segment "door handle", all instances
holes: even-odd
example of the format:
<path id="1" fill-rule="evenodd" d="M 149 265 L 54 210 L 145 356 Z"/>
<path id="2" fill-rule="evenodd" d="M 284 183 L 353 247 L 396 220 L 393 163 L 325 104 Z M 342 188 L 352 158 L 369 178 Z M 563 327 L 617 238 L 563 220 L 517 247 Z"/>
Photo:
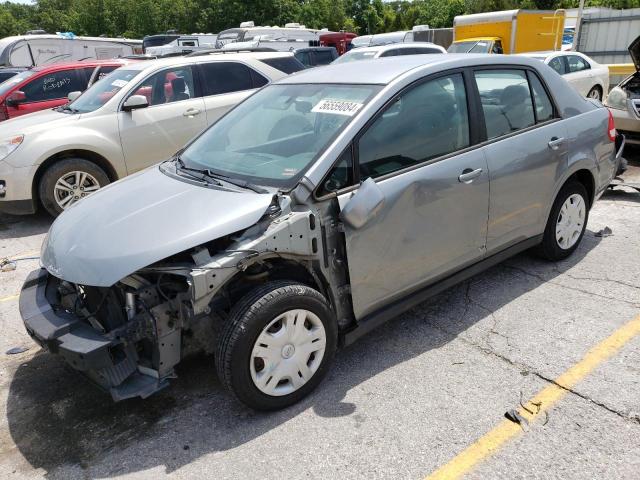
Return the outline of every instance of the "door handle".
<path id="1" fill-rule="evenodd" d="M 201 113 L 201 110 L 196 108 L 190 108 L 183 112 L 183 116 L 188 117 L 192 117 Z"/>
<path id="2" fill-rule="evenodd" d="M 484 169 L 480 168 L 474 170 L 467 168 L 458 176 L 458 180 L 462 183 L 469 184 L 475 179 L 478 178 L 482 173 Z"/>
<path id="3" fill-rule="evenodd" d="M 565 139 L 561 137 L 560 138 L 556 137 L 552 137 L 552 138 L 548 143 L 548 147 L 553 150 L 558 150 L 559 146 L 563 143 L 564 143 Z"/>

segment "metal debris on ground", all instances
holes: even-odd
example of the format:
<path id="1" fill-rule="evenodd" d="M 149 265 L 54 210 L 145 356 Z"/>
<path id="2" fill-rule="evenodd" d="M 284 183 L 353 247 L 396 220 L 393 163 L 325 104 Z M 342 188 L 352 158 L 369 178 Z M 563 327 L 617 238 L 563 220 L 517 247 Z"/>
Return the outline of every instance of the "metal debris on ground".
<path id="1" fill-rule="evenodd" d="M 595 236 L 598 237 L 603 237 L 601 238 L 607 237 L 613 235 L 613 233 L 611 229 L 607 226 L 605 228 L 595 233 Z"/>
<path id="2" fill-rule="evenodd" d="M 14 259 L 9 259 L 8 257 L 0 259 L 0 272 L 7 272 L 16 270 L 18 261 L 31 260 L 36 260 L 40 258 L 39 256 L 33 256 L 29 257 L 26 257 Z"/>
<path id="3" fill-rule="evenodd" d="M 18 354 L 23 353 L 29 350 L 29 347 L 19 346 L 21 347 L 14 347 L 5 352 L 6 355 L 14 355 Z"/>
<path id="4" fill-rule="evenodd" d="M 521 415 L 515 410 L 510 410 L 505 413 L 505 417 L 509 420 L 520 425 L 524 431 L 528 432 L 530 430 L 528 421 Z"/>

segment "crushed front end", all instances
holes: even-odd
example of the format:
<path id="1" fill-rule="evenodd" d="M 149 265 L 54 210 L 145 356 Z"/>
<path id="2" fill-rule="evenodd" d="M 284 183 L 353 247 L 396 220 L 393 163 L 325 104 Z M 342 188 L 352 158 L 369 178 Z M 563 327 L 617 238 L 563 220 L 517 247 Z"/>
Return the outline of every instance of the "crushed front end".
<path id="1" fill-rule="evenodd" d="M 27 332 L 43 348 L 64 358 L 69 365 L 85 374 L 97 384 L 109 392 L 115 401 L 139 396 L 145 398 L 168 385 L 168 379 L 174 376 L 173 368 L 181 359 L 181 302 L 183 291 L 181 282 L 171 282 L 159 275 L 149 278 L 133 275 L 111 287 L 93 287 L 74 284 L 56 278 L 44 268 L 31 272 L 23 286 L 20 296 L 19 307 Z"/>

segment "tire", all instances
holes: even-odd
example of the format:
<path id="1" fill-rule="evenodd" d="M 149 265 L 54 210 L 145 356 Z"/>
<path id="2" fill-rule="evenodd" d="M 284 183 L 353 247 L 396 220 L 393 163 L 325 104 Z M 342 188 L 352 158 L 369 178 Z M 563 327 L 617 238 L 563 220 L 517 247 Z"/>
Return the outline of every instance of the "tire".
<path id="1" fill-rule="evenodd" d="M 79 158 L 68 158 L 56 162 L 47 168 L 40 180 L 38 190 L 40 201 L 49 214 L 56 217 L 65 209 L 84 197 L 110 183 L 109 177 L 104 170 L 92 162 Z M 57 182 L 64 181 L 72 187 L 77 187 L 74 191 L 70 190 L 68 195 L 66 186 Z M 83 180 L 82 185 L 75 185 L 79 180 Z M 57 183 L 59 188 L 56 188 Z"/>
<path id="2" fill-rule="evenodd" d="M 602 101 L 602 90 L 599 86 L 595 85 L 597 86 L 592 87 L 590 91 L 588 92 L 587 97 L 601 101 Z"/>
<path id="3" fill-rule="evenodd" d="M 248 293 L 232 310 L 219 342 L 216 352 L 216 367 L 221 382 L 244 404 L 256 410 L 270 411 L 280 409 L 296 403 L 316 388 L 329 369 L 337 347 L 337 322 L 325 298 L 317 291 L 305 285 L 286 281 L 273 281 L 265 284 Z M 293 310 L 304 313 L 309 317 L 294 315 L 293 330 L 286 330 L 285 325 Z M 323 332 L 325 336 L 324 348 L 321 353 L 322 342 L 318 340 L 309 340 L 315 336 L 320 337 Z M 284 375 L 280 372 L 290 372 L 292 368 L 298 373 L 299 378 Z M 312 318 L 313 323 L 313 330 L 307 330 L 308 318 Z M 298 336 L 299 342 L 287 336 L 290 332 Z M 263 351 L 270 351 L 269 356 L 255 355 Z M 283 347 L 274 341 L 285 342 Z M 303 378 L 302 369 L 309 378 Z M 257 384 L 266 384 L 263 388 L 259 388 Z M 272 352 L 277 352 L 277 356 L 271 356 Z M 273 342 L 274 348 L 267 348 Z M 306 318 L 302 323 L 298 318 Z M 301 361 L 304 365 L 298 370 Z M 315 347 L 315 352 L 308 352 Z M 294 345 L 292 353 L 290 345 Z M 294 380 L 301 385 L 294 384 Z"/>
<path id="4" fill-rule="evenodd" d="M 539 253 L 548 260 L 557 261 L 564 259 L 571 255 L 577 248 L 582 240 L 588 220 L 589 212 L 589 201 L 585 187 L 577 181 L 571 180 L 564 185 L 558 194 L 551 210 L 544 233 L 543 239 L 539 249 Z M 561 216 L 563 207 L 569 199 L 577 200 L 577 196 L 581 197 L 583 218 L 580 222 L 575 222 L 573 228 L 564 230 L 559 234 L 557 234 L 558 223 L 565 225 Z M 574 230 L 574 234 L 564 234 L 564 232 Z M 573 229 L 579 227 L 579 232 Z M 576 202 L 569 202 L 576 206 Z M 564 217 L 569 221 L 569 216 Z M 568 242 L 563 245 L 562 242 Z"/>

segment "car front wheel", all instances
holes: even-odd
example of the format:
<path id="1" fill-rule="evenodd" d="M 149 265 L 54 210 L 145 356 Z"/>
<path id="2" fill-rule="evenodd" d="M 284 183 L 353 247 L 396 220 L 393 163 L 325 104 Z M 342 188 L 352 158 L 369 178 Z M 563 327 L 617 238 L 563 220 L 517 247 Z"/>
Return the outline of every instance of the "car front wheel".
<path id="1" fill-rule="evenodd" d="M 579 245 L 584 235 L 589 213 L 589 202 L 585 187 L 577 181 L 570 181 L 561 189 L 554 203 L 546 226 L 542 243 L 540 249 L 543 256 L 552 261 L 562 260 L 572 254 Z"/>
<path id="2" fill-rule="evenodd" d="M 219 377 L 225 386 L 231 390 L 240 401 L 257 410 L 275 410 L 294 404 L 312 391 L 321 381 L 331 364 L 337 345 L 337 327 L 335 318 L 324 297 L 314 289 L 302 284 L 278 281 L 269 283 L 257 288 L 244 297 L 233 310 L 220 340 L 216 354 L 216 365 Z"/>
<path id="3" fill-rule="evenodd" d="M 42 205 L 54 217 L 75 203 L 110 183 L 109 177 L 103 170 L 95 164 L 87 160 L 79 158 L 68 158 L 56 162 L 45 171 L 39 183 L 39 194 Z"/>
<path id="4" fill-rule="evenodd" d="M 595 86 L 588 92 L 587 96 L 590 98 L 600 101 L 602 100 L 602 93 L 600 87 L 596 86 Z"/>

